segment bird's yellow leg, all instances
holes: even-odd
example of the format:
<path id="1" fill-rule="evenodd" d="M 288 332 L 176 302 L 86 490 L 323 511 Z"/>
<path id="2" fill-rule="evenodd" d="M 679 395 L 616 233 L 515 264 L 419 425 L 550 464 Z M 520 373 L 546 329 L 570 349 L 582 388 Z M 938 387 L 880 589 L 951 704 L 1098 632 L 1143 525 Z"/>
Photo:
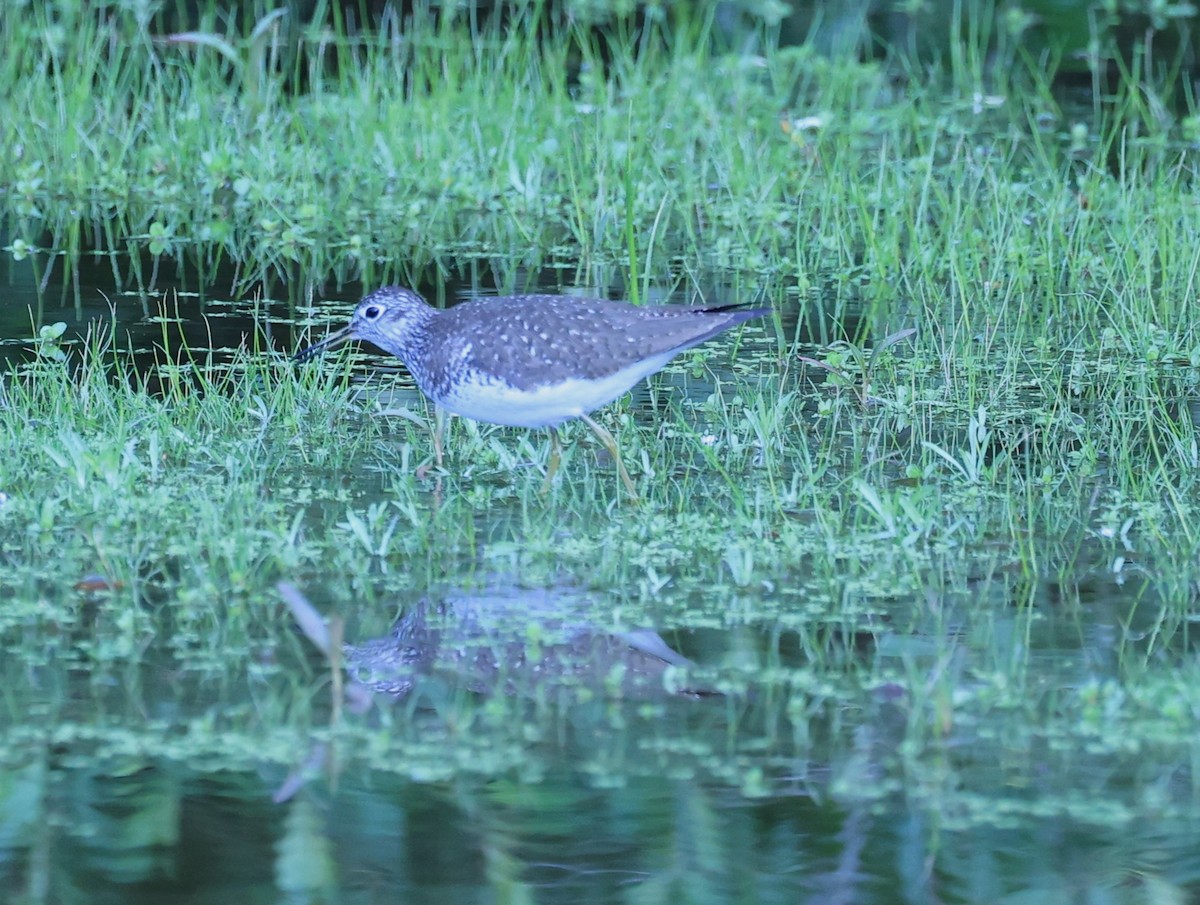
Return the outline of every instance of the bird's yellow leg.
<path id="1" fill-rule="evenodd" d="M 433 436 L 433 445 L 434 449 L 435 463 L 439 469 L 443 466 L 443 454 L 444 450 L 443 443 L 447 419 L 448 416 L 443 408 L 439 406 L 435 406 L 435 422 Z"/>
<path id="2" fill-rule="evenodd" d="M 558 433 L 555 427 L 551 426 L 548 430 L 550 434 L 551 446 L 550 455 L 547 464 L 545 479 L 542 486 L 541 491 L 543 494 L 548 493 L 551 488 L 553 479 L 559 467 L 561 460 L 561 448 Z"/>
<path id="3" fill-rule="evenodd" d="M 614 437 L 609 431 L 585 414 L 581 414 L 581 418 L 589 427 L 609 452 L 615 463 L 622 481 L 632 501 L 638 502 L 639 498 L 634 484 L 624 466 Z"/>

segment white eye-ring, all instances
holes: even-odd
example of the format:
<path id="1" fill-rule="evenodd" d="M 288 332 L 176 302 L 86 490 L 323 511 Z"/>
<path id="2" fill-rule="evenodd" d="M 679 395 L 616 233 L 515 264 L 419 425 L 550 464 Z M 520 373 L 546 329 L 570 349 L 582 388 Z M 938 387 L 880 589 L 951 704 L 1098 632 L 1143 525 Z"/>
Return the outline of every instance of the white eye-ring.
<path id="1" fill-rule="evenodd" d="M 363 315 L 366 320 L 375 320 L 381 315 L 382 309 L 376 305 L 370 305 L 363 310 Z"/>

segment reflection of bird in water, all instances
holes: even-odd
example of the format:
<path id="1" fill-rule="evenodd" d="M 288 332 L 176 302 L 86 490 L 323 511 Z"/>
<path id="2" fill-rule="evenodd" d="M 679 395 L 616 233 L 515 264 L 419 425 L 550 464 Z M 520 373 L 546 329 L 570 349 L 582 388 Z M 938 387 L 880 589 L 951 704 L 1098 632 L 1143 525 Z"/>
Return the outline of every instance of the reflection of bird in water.
<path id="1" fill-rule="evenodd" d="M 641 697 L 677 693 L 696 696 L 713 692 L 687 686 L 686 675 L 669 680 L 667 669 L 685 670 L 695 664 L 669 647 L 659 634 L 651 630 L 609 630 L 583 619 L 584 599 L 564 592 L 511 590 L 499 593 L 454 596 L 435 604 L 423 599 L 396 623 L 390 635 L 343 646 L 340 660 L 350 678 L 361 687 L 393 696 L 406 696 L 422 678 L 433 677 L 478 693 L 517 695 L 543 693 L 548 689 L 603 691 L 617 697 Z M 281 584 L 279 590 L 300 624 L 321 649 L 328 653 L 329 638 L 315 637 L 308 625 L 324 621 L 293 586 Z"/>

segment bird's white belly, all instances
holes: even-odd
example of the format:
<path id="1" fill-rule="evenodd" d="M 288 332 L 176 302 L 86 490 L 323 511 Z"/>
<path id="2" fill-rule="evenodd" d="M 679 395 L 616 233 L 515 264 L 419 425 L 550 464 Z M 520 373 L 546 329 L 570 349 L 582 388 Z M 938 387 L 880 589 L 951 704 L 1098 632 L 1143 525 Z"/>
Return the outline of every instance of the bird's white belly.
<path id="1" fill-rule="evenodd" d="M 440 405 L 448 411 L 474 420 L 490 423 L 531 428 L 553 426 L 590 412 L 614 400 L 646 376 L 662 368 L 677 352 L 671 351 L 638 362 L 612 374 L 596 380 L 568 379 L 527 391 L 520 391 L 498 382 L 471 381 L 441 400 Z"/>

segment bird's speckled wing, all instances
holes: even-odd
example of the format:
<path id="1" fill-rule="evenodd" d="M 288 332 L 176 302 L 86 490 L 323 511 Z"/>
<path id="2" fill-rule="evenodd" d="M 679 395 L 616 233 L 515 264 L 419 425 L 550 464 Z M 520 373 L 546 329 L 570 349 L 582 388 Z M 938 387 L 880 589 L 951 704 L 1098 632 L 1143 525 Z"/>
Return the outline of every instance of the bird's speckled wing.
<path id="1" fill-rule="evenodd" d="M 566 373 L 578 378 L 592 379 L 607 376 L 640 360 L 689 348 L 743 321 L 764 314 L 769 309 L 725 308 L 709 309 L 680 306 L 640 307 L 608 300 L 536 295 L 476 300 L 450 308 L 434 322 L 430 339 L 442 354 L 487 375 L 501 375 L 520 390 L 546 382 L 545 375 Z M 477 320 L 480 308 L 487 308 L 487 317 Z"/>

